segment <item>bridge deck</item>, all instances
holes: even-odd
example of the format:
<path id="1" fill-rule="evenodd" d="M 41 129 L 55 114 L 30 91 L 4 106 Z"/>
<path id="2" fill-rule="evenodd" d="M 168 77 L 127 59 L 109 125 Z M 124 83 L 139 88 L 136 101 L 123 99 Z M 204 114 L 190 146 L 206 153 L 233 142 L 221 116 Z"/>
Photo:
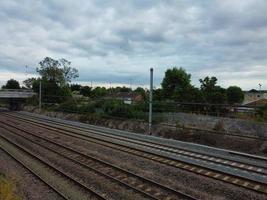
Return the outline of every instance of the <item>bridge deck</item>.
<path id="1" fill-rule="evenodd" d="M 1 90 L 0 91 L 0 99 L 13 99 L 11 98 L 20 99 L 29 98 L 37 94 L 35 93 L 31 90 L 27 90 L 19 89 L 15 90 L 11 89 L 3 89 Z"/>

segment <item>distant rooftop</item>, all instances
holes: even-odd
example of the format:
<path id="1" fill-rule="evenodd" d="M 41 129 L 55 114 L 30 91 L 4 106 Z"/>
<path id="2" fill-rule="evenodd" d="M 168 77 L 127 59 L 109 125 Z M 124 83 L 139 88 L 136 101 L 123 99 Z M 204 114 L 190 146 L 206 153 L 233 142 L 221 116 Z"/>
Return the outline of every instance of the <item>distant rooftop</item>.
<path id="1" fill-rule="evenodd" d="M 257 93 L 262 92 L 263 93 L 267 93 L 267 90 L 261 90 L 261 91 L 254 89 L 252 89 L 248 91 L 243 91 L 246 93 Z"/>

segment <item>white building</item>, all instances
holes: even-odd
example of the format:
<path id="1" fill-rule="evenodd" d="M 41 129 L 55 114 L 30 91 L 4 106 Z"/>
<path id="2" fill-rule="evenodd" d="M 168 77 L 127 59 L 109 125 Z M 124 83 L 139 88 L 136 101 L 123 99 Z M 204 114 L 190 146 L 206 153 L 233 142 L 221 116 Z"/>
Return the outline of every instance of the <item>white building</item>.
<path id="1" fill-rule="evenodd" d="M 244 98 L 243 105 L 249 104 L 250 103 L 255 102 L 262 99 L 267 99 L 267 92 L 266 90 L 260 91 L 259 91 L 252 89 L 252 90 L 244 92 Z"/>

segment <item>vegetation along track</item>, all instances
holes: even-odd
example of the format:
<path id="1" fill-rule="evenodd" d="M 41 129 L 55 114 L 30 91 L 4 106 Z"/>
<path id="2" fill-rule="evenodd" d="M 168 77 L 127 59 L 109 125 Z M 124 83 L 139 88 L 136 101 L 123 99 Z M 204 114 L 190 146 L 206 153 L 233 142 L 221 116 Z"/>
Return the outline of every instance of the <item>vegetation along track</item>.
<path id="1" fill-rule="evenodd" d="M 111 136 L 100 132 L 94 131 L 79 127 L 65 124 L 35 117 L 17 114 L 16 116 L 12 115 L 7 115 L 10 117 L 22 121 L 46 128 L 51 130 L 55 130 L 60 133 L 64 134 L 91 142 L 92 142 L 112 148 L 127 152 L 132 154 L 147 158 L 161 163 L 180 168 L 216 179 L 229 183 L 250 189 L 258 192 L 267 193 L 266 184 L 258 182 L 254 180 L 250 180 L 247 178 L 231 175 L 207 168 L 194 165 L 179 161 L 176 159 L 171 159 L 148 151 L 144 151 L 137 148 L 131 147 L 126 144 L 122 145 L 122 143 L 117 142 L 113 142 L 114 139 L 121 140 L 128 140 L 128 144 L 133 143 L 137 145 L 147 146 L 147 149 L 156 148 L 173 153 L 180 154 L 184 154 L 188 156 L 191 156 L 197 159 L 203 159 L 210 162 L 227 165 L 233 168 L 238 169 L 243 169 L 250 172 L 254 172 L 259 174 L 266 175 L 266 169 L 254 166 L 225 159 L 217 158 L 206 155 L 196 154 L 198 153 L 186 151 L 156 144 L 152 142 L 150 143 L 142 141 L 135 141 L 133 140 L 129 141 L 129 138 L 113 138 L 118 136 Z"/>
<path id="2" fill-rule="evenodd" d="M 33 143 L 41 146 L 46 149 L 66 158 L 89 169 L 115 181 L 143 195 L 147 199 L 197 199 L 193 197 L 176 190 L 172 189 L 148 179 L 144 178 L 115 166 L 105 162 L 97 158 L 85 154 L 73 149 L 57 143 L 50 139 L 44 138 L 23 129 L 4 122 L 2 122 L 1 128 L 5 129 Z"/>

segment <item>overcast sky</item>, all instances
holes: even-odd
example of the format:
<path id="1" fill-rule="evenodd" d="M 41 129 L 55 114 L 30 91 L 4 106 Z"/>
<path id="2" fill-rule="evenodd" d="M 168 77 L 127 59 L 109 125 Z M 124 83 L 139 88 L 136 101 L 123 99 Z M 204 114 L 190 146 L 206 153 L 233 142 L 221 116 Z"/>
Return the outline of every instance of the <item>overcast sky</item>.
<path id="1" fill-rule="evenodd" d="M 267 90 L 267 0 L 141 0 L 74 0 L 0 0 L 0 84 L 10 78 L 22 80 L 33 75 L 39 61 L 48 56 L 56 59 L 65 58 L 72 62 L 72 66 L 78 68 L 80 76 L 76 81 L 88 83 L 115 83 L 141 85 L 148 85 L 149 68 L 154 67 L 155 83 L 159 86 L 166 69 L 175 66 L 181 66 L 192 75 L 192 83 L 198 86 L 198 79 L 207 76 L 216 76 L 221 86 L 237 85 L 245 89 L 258 88 L 259 82 Z M 25 68 L 28 64 L 27 73 Z"/>

